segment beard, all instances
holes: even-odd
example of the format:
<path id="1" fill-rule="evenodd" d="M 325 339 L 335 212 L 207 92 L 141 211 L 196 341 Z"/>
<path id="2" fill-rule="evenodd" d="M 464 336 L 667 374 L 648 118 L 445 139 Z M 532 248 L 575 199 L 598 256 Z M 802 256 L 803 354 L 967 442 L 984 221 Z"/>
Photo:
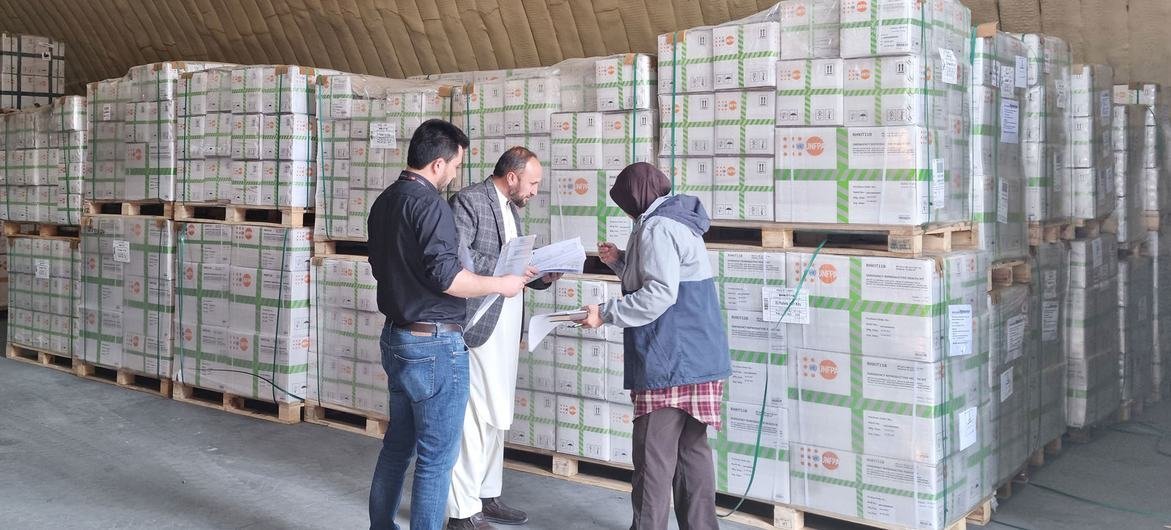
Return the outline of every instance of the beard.
<path id="1" fill-rule="evenodd" d="M 509 190 L 507 197 L 512 204 L 519 208 L 524 208 L 529 200 L 530 199 L 526 197 L 522 197 L 516 190 Z"/>

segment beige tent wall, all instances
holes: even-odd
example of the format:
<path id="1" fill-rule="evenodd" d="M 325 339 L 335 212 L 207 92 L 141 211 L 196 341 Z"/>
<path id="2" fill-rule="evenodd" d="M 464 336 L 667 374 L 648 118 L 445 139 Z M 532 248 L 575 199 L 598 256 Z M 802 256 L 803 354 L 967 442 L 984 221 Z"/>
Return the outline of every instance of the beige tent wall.
<path id="1" fill-rule="evenodd" d="M 120 76 L 132 65 L 164 60 L 210 60 L 243 63 L 290 63 L 393 77 L 427 73 L 547 65 L 567 58 L 633 51 L 654 53 L 656 34 L 739 18 L 771 6 L 773 0 L 0 0 L 0 30 L 50 36 L 67 42 L 68 91 L 82 94 L 85 82 Z M 1007 31 L 1041 31 L 1069 39 L 1077 61 L 1111 63 L 1121 80 L 1151 80 L 1171 84 L 1171 0 L 967 0 L 976 23 L 999 20 Z"/>

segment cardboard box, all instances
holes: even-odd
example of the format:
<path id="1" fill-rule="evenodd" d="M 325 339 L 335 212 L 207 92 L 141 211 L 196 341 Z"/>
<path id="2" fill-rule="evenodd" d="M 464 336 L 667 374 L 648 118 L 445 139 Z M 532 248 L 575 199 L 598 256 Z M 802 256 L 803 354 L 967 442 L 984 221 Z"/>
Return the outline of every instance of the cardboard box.
<path id="1" fill-rule="evenodd" d="M 697 197 L 708 212 L 714 211 L 714 160 L 710 157 L 674 157 L 674 167 L 672 167 L 672 157 L 659 157 L 658 162 L 658 168 L 672 180 L 674 191 L 680 194 L 685 194 Z"/>
<path id="2" fill-rule="evenodd" d="M 787 0 L 780 3 L 780 47 L 782 60 L 825 58 L 837 58 L 840 52 L 840 0 Z"/>
<path id="3" fill-rule="evenodd" d="M 734 22 L 713 28 L 713 55 L 715 59 L 713 66 L 714 86 L 716 91 L 755 88 L 776 88 L 776 62 L 780 56 L 780 22 L 775 20 L 741 23 Z"/>
<path id="4" fill-rule="evenodd" d="M 655 145 L 656 126 L 653 111 L 641 110 L 632 112 L 608 113 L 603 115 L 603 167 L 607 170 L 620 171 L 629 165 L 638 162 L 654 163 L 658 152 Z"/>
<path id="5" fill-rule="evenodd" d="M 778 127 L 793 126 L 832 126 L 844 124 L 845 112 L 843 94 L 845 69 L 842 59 L 814 59 L 816 60 L 779 61 L 777 65 L 776 123 Z M 800 4 L 802 0 L 789 0 Z"/>
<path id="6" fill-rule="evenodd" d="M 509 443 L 538 448 L 552 451 L 559 448 L 557 443 L 558 425 L 558 397 L 551 393 L 517 390 L 514 399 L 514 417 L 512 425 L 509 431 Z"/>
<path id="7" fill-rule="evenodd" d="M 717 491 L 743 496 L 746 490 L 749 497 L 768 502 L 790 503 L 789 445 L 786 433 L 787 421 L 784 409 L 768 407 L 761 418 L 762 411 L 759 404 L 727 402 L 722 403 L 722 430 L 708 429 L 709 443 L 712 447 L 714 463 L 717 471 Z M 760 433 L 760 448 L 758 453 L 756 447 L 758 429 Z M 756 473 L 749 489 L 749 483 L 754 466 L 754 459 Z"/>
<path id="8" fill-rule="evenodd" d="M 606 372 L 608 350 L 612 347 L 622 348 L 604 341 L 566 337 L 555 337 L 556 373 L 555 377 L 557 393 L 601 400 L 608 399 Z"/>
<path id="9" fill-rule="evenodd" d="M 748 220 L 761 220 L 770 221 L 774 219 L 773 184 L 770 177 L 774 172 L 772 157 L 750 156 L 714 157 L 714 208 L 711 215 L 715 219 Z"/>
<path id="10" fill-rule="evenodd" d="M 715 99 L 715 146 L 714 151 L 717 156 L 748 155 L 772 155 L 774 147 L 774 134 L 776 111 L 776 93 L 772 91 L 736 91 L 717 93 Z"/>
<path id="11" fill-rule="evenodd" d="M 947 164 L 932 156 L 939 154 L 928 145 L 932 133 L 925 129 L 914 127 L 857 127 L 853 128 L 805 128 L 777 129 L 776 220 L 787 222 L 868 223 L 917 225 L 929 222 L 966 217 L 964 202 L 947 199 L 955 190 L 967 188 L 965 171 L 947 171 Z M 943 167 L 945 171 L 937 171 L 931 166 Z"/>
<path id="12" fill-rule="evenodd" d="M 689 29 L 672 33 L 659 34 L 658 39 L 658 91 L 659 95 L 672 94 L 684 94 L 708 92 L 713 91 L 713 57 L 712 26 Z"/>
<path id="13" fill-rule="evenodd" d="M 557 452 L 607 461 L 611 454 L 609 429 L 610 415 L 610 404 L 606 402 L 570 396 L 558 395 L 556 399 L 557 405 L 557 428 L 556 432 Z"/>
<path id="14" fill-rule="evenodd" d="M 576 170 L 572 171 L 554 170 L 551 175 L 552 184 L 550 212 L 551 238 L 558 241 L 579 236 L 586 249 L 594 249 L 600 242 L 609 241 L 624 249 L 632 228 L 632 220 L 614 204 L 607 193 L 617 175 L 618 171 L 586 170 Z"/>
<path id="15" fill-rule="evenodd" d="M 671 97 L 663 97 L 659 98 L 660 142 L 660 152 L 662 156 L 712 156 L 715 152 L 715 94 L 711 93 L 678 95 Z"/>
<path id="16" fill-rule="evenodd" d="M 551 169 L 602 169 L 604 161 L 603 152 L 603 133 L 605 120 L 602 113 L 594 112 L 582 112 L 578 113 L 557 113 L 552 115 L 551 148 L 552 156 Z"/>

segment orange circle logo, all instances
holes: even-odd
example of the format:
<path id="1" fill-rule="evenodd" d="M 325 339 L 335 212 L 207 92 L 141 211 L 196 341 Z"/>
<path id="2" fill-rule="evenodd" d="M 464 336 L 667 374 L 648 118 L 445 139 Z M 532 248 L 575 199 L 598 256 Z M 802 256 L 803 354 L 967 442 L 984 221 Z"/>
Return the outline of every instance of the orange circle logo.
<path id="1" fill-rule="evenodd" d="M 803 4 L 799 4 L 796 8 L 795 10 L 796 16 L 800 17 L 805 15 L 806 11 L 805 7 Z"/>
<path id="2" fill-rule="evenodd" d="M 828 263 L 820 266 L 818 270 L 818 279 L 824 284 L 831 284 L 835 282 L 838 276 L 836 269 L 833 265 Z"/>
<path id="3" fill-rule="evenodd" d="M 132 281 L 131 287 L 132 293 L 137 294 L 141 293 L 141 285 L 138 281 L 134 281 L 133 283 Z"/>
<path id="4" fill-rule="evenodd" d="M 132 229 L 133 233 L 137 236 L 142 234 L 143 230 L 142 225 L 140 224 L 134 224 Z"/>
<path id="5" fill-rule="evenodd" d="M 243 337 L 238 340 L 238 346 L 241 351 L 247 351 L 249 348 L 249 340 Z"/>
<path id="6" fill-rule="evenodd" d="M 791 78 L 794 80 L 800 80 L 802 77 L 801 70 L 799 69 L 794 69 L 791 74 Z"/>
<path id="7" fill-rule="evenodd" d="M 576 355 L 576 351 L 573 347 L 569 347 L 565 349 L 568 356 L 573 357 Z"/>
<path id="8" fill-rule="evenodd" d="M 191 329 L 189 328 L 185 328 L 184 331 L 184 340 L 187 341 L 191 341 L 193 338 L 193 333 Z"/>
<path id="9" fill-rule="evenodd" d="M 96 319 L 95 314 L 91 312 L 91 313 L 87 314 L 87 316 L 86 320 L 88 324 L 92 325 L 96 323 Z"/>
<path id="10" fill-rule="evenodd" d="M 856 10 L 859 12 L 864 12 L 869 8 L 868 3 L 864 0 L 860 0 L 856 5 Z"/>
<path id="11" fill-rule="evenodd" d="M 575 290 L 572 288 L 568 288 L 566 291 L 566 295 L 571 298 L 575 297 Z"/>
<path id="12" fill-rule="evenodd" d="M 526 407 L 528 406 L 528 402 L 526 398 L 522 397 L 518 397 L 518 400 L 517 405 L 522 408 Z"/>
<path id="13" fill-rule="evenodd" d="M 607 69 L 607 74 L 610 75 L 614 75 L 616 72 L 616 70 L 614 66 L 609 66 Z"/>
<path id="14" fill-rule="evenodd" d="M 572 405 L 570 405 L 568 409 L 569 414 L 572 416 L 576 416 L 577 414 L 577 410 L 576 406 Z"/>
<path id="15" fill-rule="evenodd" d="M 729 177 L 735 177 L 737 174 L 737 169 L 734 167 L 731 167 L 727 168 L 726 172 Z"/>
<path id="16" fill-rule="evenodd" d="M 140 344 L 140 340 L 138 336 L 133 336 L 131 339 L 131 343 L 132 347 L 138 347 Z"/>
<path id="17" fill-rule="evenodd" d="M 821 462 L 824 467 L 829 470 L 835 470 L 839 467 L 840 463 L 839 457 L 835 453 L 827 451 L 822 454 Z"/>
<path id="18" fill-rule="evenodd" d="M 571 123 L 568 121 L 563 121 L 561 125 L 561 129 L 564 131 L 569 131 L 571 127 Z"/>
<path id="19" fill-rule="evenodd" d="M 624 127 L 622 127 L 622 122 L 620 121 L 615 121 L 613 126 L 614 130 L 620 130 Z"/>
<path id="20" fill-rule="evenodd" d="M 186 268 L 185 272 L 185 276 L 187 280 L 193 280 L 194 278 L 194 272 L 193 267 L 190 266 Z"/>
<path id="21" fill-rule="evenodd" d="M 732 111 L 736 110 L 738 105 L 736 101 L 729 101 L 727 105 L 728 106 L 728 110 Z"/>
<path id="22" fill-rule="evenodd" d="M 822 155 L 825 149 L 824 140 L 818 136 L 811 136 L 806 142 L 805 149 L 811 156 L 817 156 Z"/>
<path id="23" fill-rule="evenodd" d="M 242 283 L 244 287 L 250 287 L 252 284 L 252 278 L 251 274 L 245 273 L 242 277 Z"/>
<path id="24" fill-rule="evenodd" d="M 860 73 L 860 75 L 861 79 L 865 80 L 869 80 L 871 77 L 871 73 L 870 69 L 862 69 Z"/>
<path id="25" fill-rule="evenodd" d="M 832 361 L 827 359 L 822 361 L 819 365 L 819 372 L 822 377 L 827 380 L 834 380 L 838 375 L 838 366 Z"/>
<path id="26" fill-rule="evenodd" d="M 253 229 L 250 227 L 246 227 L 244 231 L 244 237 L 249 240 L 252 239 L 253 235 Z"/>
<path id="27" fill-rule="evenodd" d="M 187 231 L 188 236 L 194 237 L 196 234 L 197 230 L 195 225 L 193 224 L 188 224 L 186 228 L 186 233 Z"/>
<path id="28" fill-rule="evenodd" d="M 574 192 L 580 195 L 584 195 L 588 192 L 589 184 L 587 180 L 583 178 L 578 178 L 574 183 Z"/>
<path id="29" fill-rule="evenodd" d="M 735 37 L 730 35 L 725 38 L 725 43 L 730 46 L 735 44 Z"/>

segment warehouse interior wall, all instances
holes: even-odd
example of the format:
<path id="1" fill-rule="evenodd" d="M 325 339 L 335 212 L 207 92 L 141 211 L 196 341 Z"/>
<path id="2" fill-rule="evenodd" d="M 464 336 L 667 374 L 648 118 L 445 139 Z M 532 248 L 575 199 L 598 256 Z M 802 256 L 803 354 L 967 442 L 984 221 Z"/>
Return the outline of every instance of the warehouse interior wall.
<path id="1" fill-rule="evenodd" d="M 250 64 L 298 64 L 396 78 L 420 74 L 550 65 L 565 59 L 628 52 L 655 53 L 657 34 L 741 18 L 774 5 L 771 0 L 0 0 L 3 31 L 42 35 L 66 41 L 68 93 L 83 94 L 86 82 L 122 76 L 133 65 L 168 60 L 206 60 Z M 1067 40 L 1073 48 L 1075 61 L 1111 64 L 1117 81 L 1153 81 L 1171 85 L 1171 61 L 1165 60 L 1171 47 L 1171 0 L 963 0 L 973 11 L 973 24 L 998 20 L 1005 31 L 1049 33 Z"/>

